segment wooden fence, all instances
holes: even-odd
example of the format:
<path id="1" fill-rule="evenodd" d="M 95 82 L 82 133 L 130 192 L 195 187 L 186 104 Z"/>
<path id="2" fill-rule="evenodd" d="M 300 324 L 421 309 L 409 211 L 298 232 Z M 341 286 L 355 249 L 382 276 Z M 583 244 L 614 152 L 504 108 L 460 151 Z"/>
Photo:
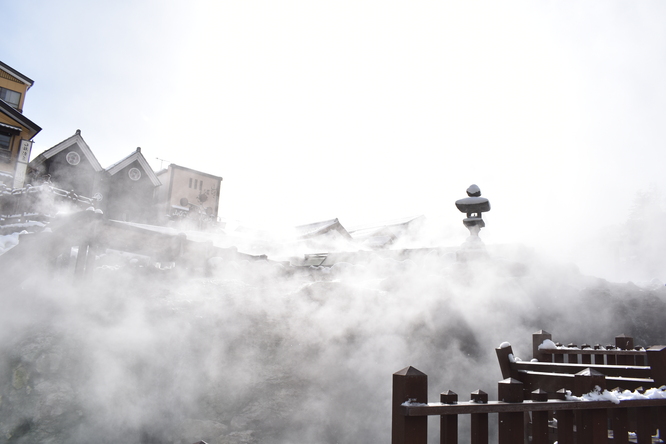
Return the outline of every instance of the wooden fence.
<path id="1" fill-rule="evenodd" d="M 392 425 L 392 444 L 427 444 L 428 416 L 440 416 L 440 444 L 458 444 L 458 415 L 471 415 L 469 435 L 473 444 L 487 444 L 489 440 L 489 414 L 497 414 L 499 444 L 512 444 L 521 443 L 544 444 L 556 441 L 560 444 L 599 444 L 635 442 L 639 444 L 653 443 L 653 435 L 658 431 L 666 431 L 666 399 L 632 399 L 615 403 L 608 401 L 574 401 L 563 399 L 548 399 L 548 394 L 541 390 L 533 390 L 530 400 L 525 400 L 522 382 L 509 378 L 498 382 L 498 401 L 488 401 L 488 394 L 482 391 L 472 392 L 469 402 L 458 402 L 458 395 L 450 391 L 441 393 L 440 402 L 428 403 L 428 376 L 411 366 L 393 374 Z M 605 389 L 605 377 L 593 371 L 575 374 L 577 395 L 592 392 L 596 386 Z M 635 424 L 635 430 L 630 430 L 630 425 Z M 630 432 L 635 433 L 630 440 Z"/>
<path id="2" fill-rule="evenodd" d="M 569 344 L 565 346 L 552 342 L 550 333 L 540 331 L 533 334 L 533 355 L 536 360 L 522 361 L 515 357 L 511 345 L 507 343 L 502 344 L 496 351 L 503 378 L 513 378 L 523 382 L 527 398 L 532 390 L 541 389 L 549 393 L 551 397 L 556 397 L 556 392 L 561 389 L 574 390 L 574 375 L 582 370 L 590 369 L 605 375 L 607 386 L 615 388 L 634 390 L 666 385 L 666 346 L 660 345 L 649 347 L 634 347 L 633 338 L 623 335 L 615 337 L 615 345 L 596 346 Z"/>
<path id="3" fill-rule="evenodd" d="M 552 335 L 544 330 L 533 333 L 533 357 L 540 362 L 567 363 L 606 365 L 619 365 L 640 366 L 655 365 L 650 362 L 646 347 L 640 346 L 635 346 L 633 337 L 621 335 L 615 337 L 615 344 L 602 345 L 598 344 L 594 345 L 584 344 L 578 345 L 571 343 L 565 345 L 558 342 L 554 343 L 558 348 L 545 348 L 541 345 L 547 340 L 552 340 Z"/>

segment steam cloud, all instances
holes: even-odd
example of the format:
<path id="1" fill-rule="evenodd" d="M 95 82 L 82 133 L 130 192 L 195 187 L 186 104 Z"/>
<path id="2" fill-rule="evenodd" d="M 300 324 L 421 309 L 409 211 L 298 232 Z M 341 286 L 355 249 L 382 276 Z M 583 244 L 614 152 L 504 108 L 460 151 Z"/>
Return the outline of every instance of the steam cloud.
<path id="1" fill-rule="evenodd" d="M 532 332 L 545 328 L 560 342 L 581 341 L 606 344 L 619 334 L 633 335 L 637 344 L 650 345 L 665 341 L 665 328 L 658 315 L 666 309 L 664 285 L 648 290 L 632 284 L 616 284 L 581 274 L 575 266 L 549 260 L 529 249 L 516 246 L 489 246 L 490 259 L 465 264 L 456 262 L 455 249 L 428 248 L 399 252 L 369 252 L 350 256 L 331 267 L 294 267 L 284 262 L 217 260 L 209 277 L 196 270 L 141 267 L 125 262 L 96 269 L 93 280 L 73 282 L 72 276 L 52 269 L 31 269 L 31 260 L 17 265 L 3 279 L 5 287 L 0 305 L 0 443 L 54 442 L 137 443 L 192 443 L 202 439 L 210 444 L 263 443 L 382 443 L 390 441 L 391 374 L 410 364 L 429 375 L 431 401 L 447 388 L 458 392 L 461 399 L 480 387 L 494 397 L 496 384 L 501 377 L 493 349 L 505 340 L 511 342 L 517 354 L 529 359 Z"/>

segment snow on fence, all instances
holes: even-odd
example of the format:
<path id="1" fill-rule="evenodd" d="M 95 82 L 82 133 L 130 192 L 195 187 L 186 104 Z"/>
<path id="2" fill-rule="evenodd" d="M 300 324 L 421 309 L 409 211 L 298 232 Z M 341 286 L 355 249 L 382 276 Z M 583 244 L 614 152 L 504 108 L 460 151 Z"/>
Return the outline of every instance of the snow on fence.
<path id="1" fill-rule="evenodd" d="M 634 338 L 623 335 L 616 336 L 614 345 L 610 344 L 604 346 L 599 344 L 594 345 L 584 344 L 580 346 L 572 343 L 565 345 L 553 342 L 551 333 L 541 330 L 533 334 L 533 358 L 541 362 L 568 363 L 607 365 L 614 365 L 643 366 L 648 365 L 648 355 L 644 346 L 634 346 Z"/>
<path id="2" fill-rule="evenodd" d="M 63 206 L 75 210 L 82 210 L 95 205 L 97 201 L 91 198 L 79 195 L 73 192 L 60 189 L 46 184 L 39 186 L 33 186 L 27 185 L 26 187 L 13 189 L 8 187 L 0 186 L 0 217 L 5 218 L 19 218 L 38 215 L 53 217 Z"/>
<path id="3" fill-rule="evenodd" d="M 577 396 L 563 394 L 563 399 L 548 399 L 548 393 L 538 389 L 532 392 L 529 399 L 524 399 L 524 391 L 522 382 L 509 378 L 498 382 L 498 401 L 488 401 L 488 394 L 480 390 L 472 393 L 468 402 L 458 402 L 458 395 L 450 391 L 441 393 L 440 402 L 428 403 L 428 376 L 411 366 L 393 374 L 392 425 L 392 444 L 427 444 L 428 416 L 440 416 L 440 444 L 458 444 L 458 416 L 471 415 L 469 436 L 472 444 L 487 444 L 489 440 L 489 414 L 497 415 L 499 444 L 511 444 L 522 443 L 543 444 L 557 442 L 561 444 L 607 444 L 611 435 L 614 443 L 652 443 L 654 434 L 666 430 L 666 393 L 663 389 L 650 390 L 650 397 L 636 392 L 630 395 L 612 397 L 605 388 L 605 378 L 595 372 L 581 372 L 575 375 Z"/>
<path id="4" fill-rule="evenodd" d="M 615 337 L 615 345 L 591 346 L 585 344 L 580 347 L 574 344 L 563 345 L 554 343 L 550 334 L 542 330 L 533 334 L 533 359 L 524 361 L 515 355 L 510 344 L 504 342 L 496 351 L 503 378 L 513 378 L 523 382 L 525 391 L 529 394 L 532 390 L 541 389 L 549 393 L 550 397 L 555 397 L 558 390 L 574 390 L 574 374 L 589 369 L 604 375 L 608 386 L 632 390 L 641 389 L 666 385 L 666 346 L 660 345 L 649 347 L 634 347 L 633 338 L 623 335 Z"/>

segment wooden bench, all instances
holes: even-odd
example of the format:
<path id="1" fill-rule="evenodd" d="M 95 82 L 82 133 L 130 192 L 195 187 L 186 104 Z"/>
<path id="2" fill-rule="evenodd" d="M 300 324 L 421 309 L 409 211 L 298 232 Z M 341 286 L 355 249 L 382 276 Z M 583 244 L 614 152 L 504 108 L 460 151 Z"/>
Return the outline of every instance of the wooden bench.
<path id="1" fill-rule="evenodd" d="M 576 387 L 575 375 L 580 372 L 598 372 L 605 377 L 606 387 L 610 390 L 616 388 L 628 390 L 644 389 L 666 385 L 666 346 L 634 347 L 633 338 L 622 335 L 615 338 L 615 345 L 602 346 L 598 344 L 594 346 L 584 344 L 579 347 L 574 344 L 563 345 L 552 342 L 551 333 L 540 331 L 533 334 L 533 361 L 524 361 L 516 358 L 511 346 L 507 343 L 502 344 L 496 351 L 503 378 L 513 378 L 522 382 L 526 394 L 539 389 L 548 393 L 548 398 L 560 398 L 563 391 L 570 390 L 575 396 L 581 396 Z"/>

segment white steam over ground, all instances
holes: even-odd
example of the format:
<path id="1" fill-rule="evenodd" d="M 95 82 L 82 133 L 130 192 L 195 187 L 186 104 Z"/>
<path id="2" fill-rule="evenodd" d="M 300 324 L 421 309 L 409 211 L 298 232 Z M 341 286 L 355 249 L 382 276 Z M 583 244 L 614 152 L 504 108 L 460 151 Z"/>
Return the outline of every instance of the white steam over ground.
<path id="1" fill-rule="evenodd" d="M 526 248 L 489 246 L 490 260 L 466 264 L 457 263 L 453 249 L 422 249 L 403 254 L 371 253 L 352 255 L 332 267 L 298 267 L 271 261 L 216 261 L 209 277 L 197 270 L 163 269 L 125 265 L 97 269 L 93 280 L 77 282 L 52 270 L 30 269 L 30 262 L 4 269 L 11 273 L 0 301 L 0 442 L 192 443 L 202 439 L 211 444 L 268 443 L 384 443 L 390 440 L 391 374 L 410 364 L 429 375 L 431 400 L 437 400 L 440 392 L 451 388 L 464 400 L 472 390 L 482 389 L 494 397 L 501 374 L 493 351 L 502 341 L 510 341 L 519 357 L 530 358 L 532 332 L 545 328 L 560 342 L 610 343 L 617 334 L 634 335 L 636 344 L 650 345 L 664 341 L 666 328 L 661 320 L 666 304 L 664 285 L 651 290 L 582 275 L 575 266 L 551 261 Z"/>

